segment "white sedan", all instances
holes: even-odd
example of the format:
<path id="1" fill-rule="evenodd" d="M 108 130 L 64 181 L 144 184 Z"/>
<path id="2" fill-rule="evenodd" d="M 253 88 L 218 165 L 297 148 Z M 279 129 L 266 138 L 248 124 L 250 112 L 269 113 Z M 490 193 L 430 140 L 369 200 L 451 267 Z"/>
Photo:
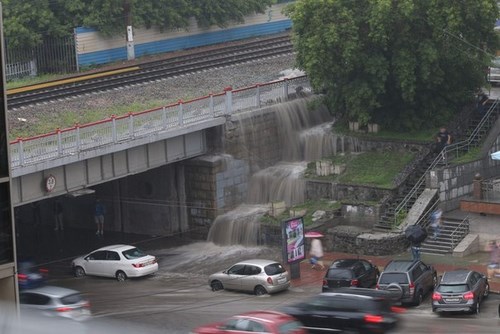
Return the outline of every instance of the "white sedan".
<path id="1" fill-rule="evenodd" d="M 82 277 L 86 275 L 90 275 L 108 277 L 114 277 L 119 281 L 123 281 L 130 277 L 140 277 L 152 274 L 158 272 L 158 266 L 157 259 L 153 256 L 146 254 L 136 247 L 127 245 L 111 245 L 95 250 L 87 255 L 76 258 L 72 262 L 73 273 L 77 277 Z"/>

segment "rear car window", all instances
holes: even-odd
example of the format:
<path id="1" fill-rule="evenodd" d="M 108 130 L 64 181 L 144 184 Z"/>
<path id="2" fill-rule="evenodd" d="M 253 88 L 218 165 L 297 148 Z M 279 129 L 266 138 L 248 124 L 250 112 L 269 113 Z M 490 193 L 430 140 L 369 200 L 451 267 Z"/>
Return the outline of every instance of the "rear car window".
<path id="1" fill-rule="evenodd" d="M 146 256 L 146 254 L 137 248 L 133 248 L 128 250 L 122 252 L 122 253 L 126 259 L 133 259 L 140 258 Z"/>
<path id="2" fill-rule="evenodd" d="M 76 304 L 82 301 L 83 299 L 82 295 L 78 293 L 73 294 L 69 295 L 60 298 L 60 300 L 63 305 L 67 305 Z"/>
<path id="3" fill-rule="evenodd" d="M 392 283 L 407 284 L 408 282 L 408 278 L 406 274 L 404 273 L 382 273 L 379 280 L 379 284 L 388 284 Z"/>
<path id="4" fill-rule="evenodd" d="M 353 276 L 351 270 L 343 269 L 329 269 L 327 273 L 327 278 L 332 279 L 351 279 Z"/>
<path id="5" fill-rule="evenodd" d="M 265 266 L 264 270 L 266 274 L 270 276 L 280 274 L 285 272 L 287 270 L 279 263 L 274 263 L 266 266 Z"/>
<path id="6" fill-rule="evenodd" d="M 438 286 L 437 291 L 443 293 L 460 293 L 469 291 L 467 284 L 458 284 L 450 285 L 446 284 L 442 284 Z"/>

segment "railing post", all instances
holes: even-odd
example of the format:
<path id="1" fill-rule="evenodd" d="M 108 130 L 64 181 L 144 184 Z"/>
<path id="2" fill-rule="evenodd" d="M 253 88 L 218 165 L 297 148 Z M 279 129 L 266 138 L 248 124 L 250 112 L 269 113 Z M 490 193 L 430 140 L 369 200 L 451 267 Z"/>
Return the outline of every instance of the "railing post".
<path id="1" fill-rule="evenodd" d="M 113 143 L 115 143 L 117 142 L 117 138 L 116 123 L 116 116 L 114 115 L 111 116 L 112 122 L 112 137 Z"/>
<path id="2" fill-rule="evenodd" d="M 79 152 L 81 147 L 80 129 L 79 123 L 77 123 L 75 124 L 76 138 L 76 151 Z"/>
<path id="3" fill-rule="evenodd" d="M 58 127 L 56 131 L 57 135 L 57 140 L 58 152 L 58 156 L 61 156 L 62 154 L 62 139 L 60 127 L 59 129 Z"/>
<path id="4" fill-rule="evenodd" d="M 167 128 L 167 119 L 166 108 L 164 105 L 162 108 L 162 128 L 165 129 Z"/>
<path id="5" fill-rule="evenodd" d="M 19 155 L 19 160 L 20 166 L 23 166 L 24 164 L 24 155 L 23 146 L 23 142 L 22 138 L 17 138 L 19 147 L 18 149 Z"/>
<path id="6" fill-rule="evenodd" d="M 213 116 L 214 117 L 216 116 L 215 113 L 213 97 L 213 95 L 214 94 L 210 93 L 209 98 L 209 109 L 211 113 Z"/>
<path id="7" fill-rule="evenodd" d="M 134 119 L 133 114 L 134 113 L 130 112 L 128 114 L 128 124 L 129 134 L 129 138 L 134 138 Z"/>
<path id="8" fill-rule="evenodd" d="M 178 122 L 179 126 L 182 126 L 184 124 L 183 119 L 183 104 L 182 100 L 179 100 L 178 102 L 179 106 L 178 113 Z"/>
<path id="9" fill-rule="evenodd" d="M 225 93 L 225 114 L 228 115 L 232 114 L 232 109 L 233 111 L 232 104 L 232 87 L 229 86 L 224 89 Z"/>
<path id="10" fill-rule="evenodd" d="M 256 87 L 256 107 L 259 108 L 261 107 L 260 94 L 260 84 L 257 84 Z"/>

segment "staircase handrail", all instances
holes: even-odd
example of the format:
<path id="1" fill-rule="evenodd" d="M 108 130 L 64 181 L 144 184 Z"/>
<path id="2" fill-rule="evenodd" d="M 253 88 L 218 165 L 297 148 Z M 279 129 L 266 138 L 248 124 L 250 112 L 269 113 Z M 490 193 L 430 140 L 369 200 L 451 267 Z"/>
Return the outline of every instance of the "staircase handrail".
<path id="1" fill-rule="evenodd" d="M 424 182 L 428 173 L 435 168 L 438 163 L 442 160 L 442 155 L 447 156 L 448 152 L 455 150 L 458 152 L 458 149 L 466 146 L 468 147 L 475 137 L 478 136 L 479 132 L 483 127 L 491 114 L 496 111 L 497 107 L 500 102 L 500 99 L 496 99 L 489 108 L 484 115 L 481 120 L 471 134 L 468 139 L 452 144 L 445 146 L 443 149 L 436 157 L 412 188 L 398 205 L 395 210 L 394 219 L 394 223 L 397 224 L 397 220 L 400 213 L 407 205 L 411 198 L 413 198 Z"/>
<path id="2" fill-rule="evenodd" d="M 469 216 L 467 215 L 462 221 L 452 232 L 450 236 L 451 237 L 452 245 L 452 249 L 453 247 L 454 249 L 457 244 L 456 240 L 459 238 L 462 239 L 464 235 L 468 234 L 469 230 Z"/>

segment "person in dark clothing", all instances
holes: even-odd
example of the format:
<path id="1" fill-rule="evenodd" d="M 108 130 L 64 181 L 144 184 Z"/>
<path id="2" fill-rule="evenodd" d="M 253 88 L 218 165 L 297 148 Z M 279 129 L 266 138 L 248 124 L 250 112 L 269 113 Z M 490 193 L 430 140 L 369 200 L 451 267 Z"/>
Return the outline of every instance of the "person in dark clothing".
<path id="1" fill-rule="evenodd" d="M 59 199 L 54 202 L 55 227 L 55 231 L 61 230 L 62 231 L 64 230 L 63 217 L 63 207 Z"/>
<path id="2" fill-rule="evenodd" d="M 447 145 L 451 144 L 451 136 L 445 127 L 441 127 L 436 137 L 436 140 L 437 144 L 436 149 L 437 153 L 441 153 L 443 160 L 446 160 L 444 149 Z"/>
<path id="3" fill-rule="evenodd" d="M 97 199 L 96 201 L 94 218 L 97 226 L 97 230 L 96 235 L 103 235 L 104 220 L 104 216 L 106 212 L 106 209 L 104 205 L 100 199 Z"/>
<path id="4" fill-rule="evenodd" d="M 419 243 L 412 242 L 411 246 L 412 258 L 413 261 L 417 261 L 420 260 L 420 250 L 421 244 Z"/>

